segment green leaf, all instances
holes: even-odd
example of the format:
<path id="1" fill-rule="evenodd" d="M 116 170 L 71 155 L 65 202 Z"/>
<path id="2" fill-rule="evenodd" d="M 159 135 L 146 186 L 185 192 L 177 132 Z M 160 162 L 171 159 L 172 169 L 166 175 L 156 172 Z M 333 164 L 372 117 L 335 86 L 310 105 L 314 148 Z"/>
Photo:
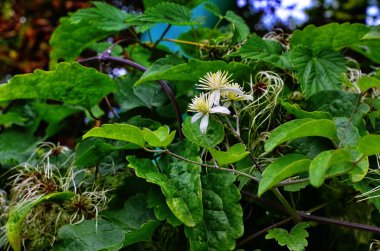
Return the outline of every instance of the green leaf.
<path id="1" fill-rule="evenodd" d="M 344 147 L 351 146 L 355 146 L 360 137 L 359 131 L 358 131 L 357 127 L 354 126 L 352 122 L 349 118 L 341 117 L 337 117 L 333 119 L 335 123 L 337 128 L 337 135 L 339 139 L 339 145 Z"/>
<path id="2" fill-rule="evenodd" d="M 145 179 L 149 182 L 159 185 L 166 199 L 166 203 L 175 216 L 187 226 L 195 226 L 201 221 L 203 214 L 200 173 L 200 166 L 186 162 L 181 160 L 166 156 L 160 160 L 159 165 L 162 171 L 160 173 L 150 160 L 146 159 L 138 159 L 133 156 L 128 156 L 127 159 L 131 168 L 135 169 L 137 176 Z M 198 154 L 199 148 L 187 141 L 184 141 L 180 143 L 173 145 L 180 155 L 197 162 L 201 162 Z"/>
<path id="3" fill-rule="evenodd" d="M 53 246 L 53 251 L 68 251 L 72 250 L 91 251 L 104 250 L 111 251 L 115 251 L 121 249 L 122 243 L 125 239 L 125 235 L 122 229 L 118 226 L 108 221 L 102 219 L 98 220 L 93 219 L 91 220 L 83 220 L 80 224 L 70 225 L 65 225 L 59 229 L 58 236 L 58 242 Z"/>
<path id="4" fill-rule="evenodd" d="M 160 224 L 155 218 L 153 214 L 152 210 L 147 207 L 147 199 L 145 194 L 140 193 L 129 198 L 125 201 L 123 209 L 107 210 L 103 214 L 107 219 L 109 221 L 116 225 L 120 226 L 122 228 L 125 235 L 125 238 L 123 242 L 123 247 L 130 245 L 137 242 L 150 240 L 152 235 L 155 230 Z"/>
<path id="5" fill-rule="evenodd" d="M 103 97 L 115 90 L 115 85 L 112 79 L 106 75 L 92 68 L 84 67 L 77 63 L 59 63 L 55 71 L 47 71 L 37 70 L 33 73 L 20 75 L 17 75 L 10 79 L 8 83 L 0 85 L 0 101 L 19 99 L 51 99 L 61 101 L 66 105 L 80 106 L 87 109 L 91 109 L 95 105 L 99 103 Z"/>
<path id="6" fill-rule="evenodd" d="M 136 86 L 145 81 L 160 80 L 186 81 L 190 81 L 194 82 L 205 75 L 209 72 L 223 71 L 227 71 L 231 74 L 235 81 L 245 79 L 249 79 L 249 73 L 252 70 L 247 66 L 241 63 L 233 62 L 227 64 L 226 62 L 217 60 L 213 61 L 205 61 L 194 59 L 190 59 L 188 63 L 173 65 L 172 61 L 160 59 L 154 63 L 148 69 L 134 85 Z"/>
<path id="7" fill-rule="evenodd" d="M 203 7 L 211 13 L 218 17 L 221 17 L 222 15 L 222 11 L 220 9 L 215 3 L 211 2 L 207 2 L 203 4 Z"/>
<path id="8" fill-rule="evenodd" d="M 26 119 L 28 118 L 23 117 L 21 114 L 13 112 L 7 112 L 9 113 L 1 114 L 0 115 L 0 125 L 6 127 L 6 128 L 11 126 L 13 124 L 21 125 L 28 120 Z"/>
<path id="9" fill-rule="evenodd" d="M 141 147 L 143 147 L 145 142 L 144 137 L 142 130 L 134 126 L 126 124 L 105 124 L 100 127 L 95 127 L 90 130 L 83 136 L 83 140 L 89 137 L 98 137 L 129 142 Z"/>
<path id="10" fill-rule="evenodd" d="M 152 188 L 149 191 L 147 199 L 147 207 L 152 208 L 157 219 L 161 221 L 167 220 L 170 224 L 174 226 L 178 226 L 182 224 L 182 223 L 172 212 L 166 203 L 165 197 L 159 189 Z"/>
<path id="11" fill-rule="evenodd" d="M 181 26 L 186 26 L 199 25 L 203 23 L 203 19 L 202 21 L 201 18 L 192 18 L 192 14 L 190 9 L 182 5 L 176 3 L 168 2 L 162 2 L 146 9 L 144 13 L 135 19 L 136 24 L 139 24 L 139 27 L 137 27 L 138 32 L 143 32 L 150 28 L 154 25 L 158 23 L 164 23 L 172 25 Z"/>
<path id="12" fill-rule="evenodd" d="M 85 220 L 78 224 L 70 225 L 65 225 L 60 228 L 58 235 L 58 241 L 54 246 L 53 250 L 58 251 L 80 250 L 87 251 L 96 251 L 104 250 L 115 251 L 137 242 L 150 240 L 153 233 L 160 223 L 154 219 L 151 210 L 146 207 L 146 196 L 142 194 L 137 194 L 126 201 L 122 209 L 109 210 L 102 212 L 106 219 L 94 220 Z"/>
<path id="13" fill-rule="evenodd" d="M 80 112 L 80 109 L 66 106 L 62 105 L 49 104 L 43 103 L 34 103 L 33 106 L 37 112 L 41 119 L 48 123 L 48 127 L 46 129 L 45 133 L 47 137 L 53 136 L 55 134 L 64 126 L 63 120 L 69 116 L 74 114 Z"/>
<path id="14" fill-rule="evenodd" d="M 331 114 L 327 112 L 319 111 L 308 112 L 301 109 L 298 104 L 291 104 L 285 101 L 281 102 L 281 104 L 285 109 L 288 113 L 294 115 L 296 118 L 301 119 L 307 118 L 318 119 L 332 119 L 332 115 Z"/>
<path id="15" fill-rule="evenodd" d="M 316 52 L 306 47 L 296 47 L 290 51 L 290 60 L 300 82 L 302 92 L 308 97 L 322 90 L 330 90 L 339 89 L 341 82 L 340 75 L 346 71 L 344 58 L 341 54 L 330 49 L 322 49 Z"/>
<path id="16" fill-rule="evenodd" d="M 81 54 L 84 49 L 89 47 L 96 42 L 129 27 L 135 23 L 129 22 L 140 15 L 123 12 L 122 10 L 103 2 L 94 2 L 95 7 L 82 9 L 69 16 L 60 19 L 60 25 L 54 31 L 50 40 L 50 45 L 52 46 L 52 50 L 50 54 L 50 68 L 54 68 L 58 60 L 62 59 L 66 61 L 71 61 Z"/>
<path id="17" fill-rule="evenodd" d="M 283 180 L 299 173 L 306 172 L 309 168 L 311 160 L 306 157 L 306 156 L 298 154 L 290 154 L 281 157 L 272 162 L 264 171 L 262 174 L 262 178 L 259 184 L 258 195 L 261 196 L 265 192 Z"/>
<path id="18" fill-rule="evenodd" d="M 76 195 L 71 192 L 58 192 L 41 197 L 35 200 L 31 200 L 25 201 L 14 206 L 10 208 L 8 215 L 8 219 L 5 225 L 6 235 L 10 245 L 13 249 L 13 250 L 17 251 L 21 250 L 21 245 L 22 235 L 21 237 L 22 222 L 32 208 L 42 203 L 47 202 L 62 202 L 72 198 Z"/>
<path id="19" fill-rule="evenodd" d="M 358 142 L 358 150 L 363 154 L 367 156 L 373 155 L 380 154 L 380 135 L 369 134 L 369 135 L 362 137 Z"/>
<path id="20" fill-rule="evenodd" d="M 379 41 L 377 40 L 365 40 L 361 42 L 356 44 L 351 45 L 350 48 L 355 51 L 363 55 L 374 62 L 378 64 L 380 64 L 380 52 L 379 45 L 378 47 Z"/>
<path id="21" fill-rule="evenodd" d="M 281 247 L 286 245 L 289 250 L 294 251 L 301 251 L 305 250 L 305 247 L 307 247 L 308 243 L 306 239 L 309 235 L 307 231 L 304 229 L 310 226 L 307 222 L 303 222 L 296 224 L 291 230 L 289 234 L 285 229 L 277 228 L 276 228 L 268 230 L 268 234 L 265 237 L 265 239 L 275 239 Z"/>
<path id="22" fill-rule="evenodd" d="M 316 110 L 329 112 L 334 117 L 342 117 L 351 118 L 351 122 L 358 130 L 360 135 L 363 136 L 367 134 L 365 123 L 363 117 L 370 111 L 370 107 L 364 103 L 358 103 L 359 95 L 342 91 L 334 90 L 330 90 L 328 91 L 322 91 L 312 96 L 308 100 L 308 110 L 312 111 Z"/>
<path id="23" fill-rule="evenodd" d="M 39 142 L 39 139 L 32 134 L 31 132 L 27 132 L 13 129 L 9 129 L 1 132 L 0 135 L 0 164 L 4 166 L 11 166 L 13 167 L 23 162 L 25 162 L 35 149 L 35 145 Z"/>
<path id="24" fill-rule="evenodd" d="M 311 159 L 315 158 L 318 154 L 324 151 L 332 149 L 334 146 L 328 139 L 320 137 L 315 137 L 311 136 L 311 137 L 298 138 L 288 143 L 289 148 L 292 152 L 302 154 L 307 156 L 307 157 Z"/>
<path id="25" fill-rule="evenodd" d="M 246 39 L 250 32 L 248 25 L 246 23 L 243 18 L 233 12 L 233 11 L 230 10 L 226 12 L 225 19 L 229 21 L 233 27 L 234 29 L 234 34 L 232 39 L 232 43 L 235 43 L 240 42 L 245 39 Z"/>
<path id="26" fill-rule="evenodd" d="M 120 106 L 121 112 L 125 112 L 133 109 L 139 107 L 146 107 L 151 109 L 162 106 L 166 103 L 168 99 L 166 95 L 159 84 L 155 82 L 146 82 L 134 88 L 134 84 L 136 81 L 136 76 L 128 74 L 127 76 L 122 78 L 118 78 L 115 80 L 118 87 L 116 92 L 114 93 L 115 99 Z"/>
<path id="27" fill-rule="evenodd" d="M 78 23 L 85 20 L 90 22 L 103 30 L 107 31 L 114 32 L 120 31 L 126 29 L 130 26 L 126 21 L 130 18 L 136 16 L 126 12 L 112 5 L 106 3 L 104 2 L 96 1 L 92 2 L 96 7 L 81 9 L 74 13 L 70 17 L 70 21 L 73 23 Z"/>
<path id="28" fill-rule="evenodd" d="M 219 165 L 224 165 L 237 162 L 247 156 L 249 153 L 246 149 L 244 145 L 240 143 L 238 143 L 229 148 L 227 151 L 221 151 L 213 149 L 209 149 L 210 152 L 213 158 L 217 161 Z"/>
<path id="29" fill-rule="evenodd" d="M 362 76 L 357 82 L 357 84 L 360 89 L 362 93 L 366 92 L 368 89 L 376 87 L 380 87 L 380 79 L 374 77 L 368 76 Z"/>
<path id="30" fill-rule="evenodd" d="M 293 120 L 281 125 L 274 130 L 272 132 L 267 140 L 265 144 L 265 151 L 268 152 L 272 151 L 275 147 L 287 141 L 299 138 L 310 136 L 318 136 L 327 138 L 334 142 L 338 142 L 337 135 L 337 130 L 335 125 L 332 120 L 324 119 L 310 119 L 299 119 Z"/>
<path id="31" fill-rule="evenodd" d="M 240 198 L 240 193 L 234 184 L 235 179 L 235 175 L 231 173 L 209 170 L 207 175 L 202 176 L 202 187 L 204 215 L 201 223 L 194 227 L 185 227 L 185 235 L 189 238 L 191 251 L 216 250 L 220 251 L 229 250 L 234 250 L 236 240 L 243 235 L 244 228 L 243 223 L 243 211 L 239 202 Z"/>
<path id="32" fill-rule="evenodd" d="M 351 163 L 352 159 L 350 152 L 344 149 L 338 149 L 336 150 L 324 151 L 317 156 L 311 161 L 309 171 L 310 183 L 315 187 L 319 187 L 323 184 L 327 171 L 331 166 L 339 164 L 344 164 L 348 162 Z"/>
<path id="33" fill-rule="evenodd" d="M 207 130 L 205 134 L 201 132 L 199 127 L 200 125 L 200 120 L 196 121 L 198 122 L 191 123 L 191 118 L 188 116 L 183 124 L 183 132 L 186 138 L 198 145 L 204 148 L 208 149 L 213 148 L 224 140 L 224 130 L 222 125 L 215 121 L 211 118 L 209 118 L 209 122 Z"/>
<path id="34" fill-rule="evenodd" d="M 96 138 L 90 138 L 85 140 L 78 145 L 77 144 L 76 152 L 75 165 L 79 167 L 89 167 L 98 165 L 105 157 L 109 155 L 113 152 L 119 150 L 130 149 L 129 144 L 125 144 L 120 146 L 116 146 L 106 142 L 102 139 Z"/>
<path id="35" fill-rule="evenodd" d="M 159 127 L 156 131 L 152 131 L 147 128 L 144 128 L 142 132 L 144 136 L 145 141 L 151 146 L 156 147 L 165 147 L 169 145 L 174 140 L 175 134 L 177 132 L 174 131 L 170 133 L 169 134 L 170 130 L 168 126 L 161 126 L 163 127 Z"/>
<path id="36" fill-rule="evenodd" d="M 277 67 L 284 68 L 290 68 L 290 64 L 285 56 L 281 55 L 282 53 L 282 48 L 281 44 L 275 41 L 263 39 L 256 34 L 253 34 L 253 36 L 249 38 L 237 52 L 229 54 L 228 56 L 240 56 L 244 59 L 251 59 L 268 63 Z"/>
<path id="37" fill-rule="evenodd" d="M 341 24 L 335 23 L 331 23 L 320 27 L 316 27 L 313 25 L 309 25 L 301 31 L 299 30 L 295 31 L 292 36 L 290 42 L 291 47 L 293 48 L 300 45 L 307 46 L 313 50 L 318 51 L 324 48 L 332 48 L 335 50 L 340 50 L 346 47 L 349 47 L 356 44 L 367 34 L 370 29 L 371 28 L 363 24 L 355 24 L 345 23 Z"/>
<path id="38" fill-rule="evenodd" d="M 354 183 L 359 182 L 365 178 L 369 170 L 369 166 L 370 166 L 368 155 L 363 157 L 362 153 L 358 150 L 357 146 L 349 148 L 352 158 L 355 162 L 355 166 L 354 167 L 349 173 L 350 180 Z"/>

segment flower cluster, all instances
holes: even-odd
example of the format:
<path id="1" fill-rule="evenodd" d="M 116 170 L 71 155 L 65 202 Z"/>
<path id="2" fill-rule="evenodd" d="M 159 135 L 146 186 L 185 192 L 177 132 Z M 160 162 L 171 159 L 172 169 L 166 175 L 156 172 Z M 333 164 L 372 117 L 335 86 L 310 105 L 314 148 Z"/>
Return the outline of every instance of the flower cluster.
<path id="1" fill-rule="evenodd" d="M 215 113 L 226 114 L 230 114 L 228 107 L 235 102 L 247 100 L 252 100 L 252 96 L 245 94 L 242 87 L 238 83 L 234 83 L 228 72 L 218 71 L 214 73 L 210 72 L 200 79 L 198 84 L 196 85 L 199 90 L 206 91 L 206 93 L 202 93 L 192 99 L 192 102 L 189 106 L 189 111 L 197 113 L 192 117 L 191 122 L 193 123 L 201 119 L 200 128 L 201 132 L 205 134 L 208 126 L 210 114 Z"/>

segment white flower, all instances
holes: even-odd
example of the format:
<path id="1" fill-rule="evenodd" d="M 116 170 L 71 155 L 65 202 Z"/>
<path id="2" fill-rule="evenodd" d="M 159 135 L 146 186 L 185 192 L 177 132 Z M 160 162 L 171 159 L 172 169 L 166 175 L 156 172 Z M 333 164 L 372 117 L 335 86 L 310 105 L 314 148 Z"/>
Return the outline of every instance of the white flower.
<path id="1" fill-rule="evenodd" d="M 206 133 L 209 121 L 209 114 L 213 113 L 217 113 L 230 114 L 230 112 L 226 107 L 220 106 L 214 106 L 213 100 L 209 97 L 209 94 L 207 94 L 201 93 L 200 95 L 193 98 L 192 102 L 189 106 L 189 111 L 192 112 L 196 112 L 196 114 L 192 117 L 191 122 L 192 123 L 196 122 L 197 120 L 201 119 L 200 128 L 201 132 L 204 134 Z"/>
<path id="2" fill-rule="evenodd" d="M 220 97 L 222 91 L 227 91 L 227 86 L 234 80 L 230 80 L 231 75 L 228 75 L 228 72 L 216 71 L 218 72 L 213 73 L 211 72 L 207 73 L 204 77 L 199 80 L 200 84 L 197 84 L 198 89 L 207 91 L 211 91 L 210 96 L 210 100 L 212 100 L 213 104 L 219 105 Z M 241 94 L 241 90 L 240 89 L 237 89 L 233 90 L 229 90 L 237 92 L 237 94 Z"/>
<path id="3" fill-rule="evenodd" d="M 234 102 L 249 100 L 253 100 L 253 97 L 250 95 L 246 95 L 244 92 L 242 87 L 237 83 L 233 83 L 226 85 L 226 88 L 225 88 L 227 91 L 222 92 L 221 95 L 223 98 L 224 105 L 222 106 L 229 107 L 233 101 Z M 236 90 L 239 90 L 240 92 L 241 93 L 237 93 Z"/>

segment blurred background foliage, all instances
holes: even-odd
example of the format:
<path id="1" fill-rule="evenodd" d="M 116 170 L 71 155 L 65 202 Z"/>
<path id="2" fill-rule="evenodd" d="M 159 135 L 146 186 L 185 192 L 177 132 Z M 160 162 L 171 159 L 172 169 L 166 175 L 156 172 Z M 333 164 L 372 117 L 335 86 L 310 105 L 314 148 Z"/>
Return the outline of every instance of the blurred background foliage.
<path id="1" fill-rule="evenodd" d="M 59 22 L 59 18 L 78 9 L 87 7 L 91 5 L 89 0 L 66 1 L 62 0 L 0 0 L 0 82 L 6 82 L 12 75 L 31 72 L 36 69 L 47 69 L 48 65 L 49 46 L 48 42 L 52 32 Z M 370 25 L 376 25 L 380 23 L 379 1 L 375 0 L 344 0 L 338 1 L 328 0 L 226 0 L 220 2 L 229 6 L 233 6 L 233 10 L 244 17 L 253 32 L 261 34 L 265 33 L 276 28 L 281 28 L 288 31 L 303 27 L 309 24 L 321 25 L 333 22 L 351 22 L 366 23 Z M 143 11 L 143 5 L 141 0 L 111 0 L 106 1 L 130 12 Z M 177 0 L 178 3 L 185 0 Z"/>

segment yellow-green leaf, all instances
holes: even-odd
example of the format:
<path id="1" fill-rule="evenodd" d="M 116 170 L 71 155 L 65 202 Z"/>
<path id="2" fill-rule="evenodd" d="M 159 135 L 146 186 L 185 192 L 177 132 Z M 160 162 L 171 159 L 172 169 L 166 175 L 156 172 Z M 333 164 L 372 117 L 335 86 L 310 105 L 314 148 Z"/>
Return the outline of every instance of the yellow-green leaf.
<path id="1" fill-rule="evenodd" d="M 258 195 L 261 196 L 265 192 L 283 180 L 292 176 L 296 174 L 304 172 L 308 170 L 311 160 L 305 156 L 300 154 L 291 154 L 280 157 L 273 162 L 266 168 L 262 174 L 262 179 L 259 184 Z"/>
<path id="2" fill-rule="evenodd" d="M 156 147 L 165 147 L 169 145 L 174 139 L 175 135 L 176 132 L 174 131 L 170 133 L 170 130 L 168 126 L 162 126 L 157 129 L 158 130 L 152 131 L 147 128 L 144 128 L 142 132 L 144 136 L 145 141 L 151 146 Z"/>
<path id="3" fill-rule="evenodd" d="M 296 119 L 281 125 L 274 130 L 270 135 L 265 144 L 265 151 L 268 152 L 272 151 L 275 147 L 287 141 L 299 138 L 310 136 L 318 136 L 328 138 L 334 142 L 338 142 L 336 126 L 332 120 L 324 119 L 313 119 L 307 118 L 305 119 Z"/>
<path id="4" fill-rule="evenodd" d="M 344 149 L 325 151 L 316 156 L 311 162 L 309 171 L 310 183 L 315 187 L 320 187 L 323 183 L 325 179 L 325 175 L 328 169 L 332 166 L 338 164 L 345 164 L 352 161 L 352 158 L 350 152 Z"/>
<path id="5" fill-rule="evenodd" d="M 247 156 L 249 153 L 246 149 L 244 145 L 240 143 L 238 143 L 229 148 L 227 151 L 221 151 L 213 149 L 210 149 L 210 152 L 213 158 L 217 161 L 219 165 L 224 165 L 237 162 Z"/>
<path id="6" fill-rule="evenodd" d="M 129 142 L 141 147 L 143 147 L 145 142 L 144 137 L 142 130 L 137 127 L 127 124 L 105 124 L 100 127 L 93 128 L 84 135 L 83 134 L 83 139 L 90 137 L 98 137 Z"/>

